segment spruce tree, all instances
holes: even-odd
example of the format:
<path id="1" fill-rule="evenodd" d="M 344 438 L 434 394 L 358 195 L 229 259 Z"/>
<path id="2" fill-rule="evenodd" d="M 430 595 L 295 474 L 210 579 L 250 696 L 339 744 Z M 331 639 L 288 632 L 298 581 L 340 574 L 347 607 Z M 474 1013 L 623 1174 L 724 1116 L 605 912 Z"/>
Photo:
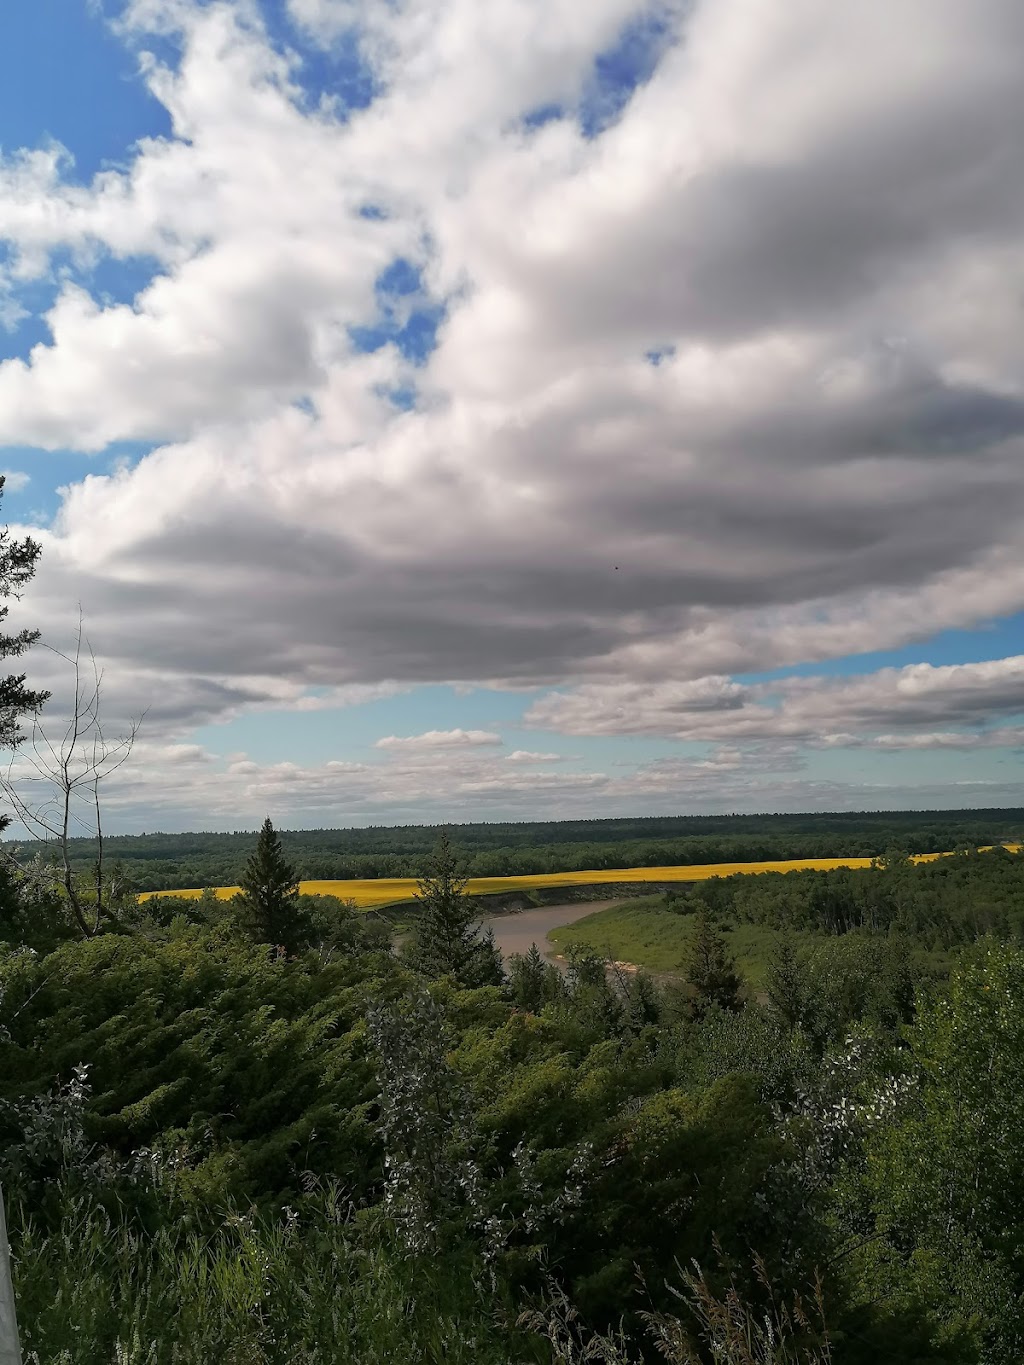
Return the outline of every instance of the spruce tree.
<path id="1" fill-rule="evenodd" d="M 808 1005 L 808 989 L 807 974 L 797 955 L 794 945 L 788 936 L 783 936 L 777 943 L 769 959 L 765 987 L 765 992 L 770 1007 L 786 1028 L 791 1030 L 804 1023 Z"/>
<path id="2" fill-rule="evenodd" d="M 639 970 L 628 984 L 625 996 L 625 1012 L 628 1025 L 631 1029 L 638 1032 L 646 1027 L 659 1024 L 662 1016 L 662 1002 L 656 985 L 649 973 Z"/>
<path id="3" fill-rule="evenodd" d="M 545 1004 L 563 998 L 564 989 L 561 973 L 541 955 L 536 943 L 533 943 L 526 954 L 512 954 L 507 965 L 508 991 L 516 1007 L 538 1014 Z"/>
<path id="4" fill-rule="evenodd" d="M 442 832 L 419 883 L 416 898 L 421 905 L 412 957 L 419 970 L 430 976 L 450 975 L 466 986 L 500 984 L 504 979 L 499 952 L 489 931 L 484 931 L 472 901 L 465 893 L 467 879 L 460 870 L 458 858 L 446 832 Z"/>
<path id="5" fill-rule="evenodd" d="M 241 883 L 243 898 L 243 917 L 246 927 L 255 941 L 283 947 L 291 955 L 303 947 L 303 920 L 298 905 L 298 877 L 294 867 L 287 862 L 280 840 L 268 816 L 263 823 L 255 850 L 249 857 Z"/>
<path id="6" fill-rule="evenodd" d="M 694 1018 L 702 1018 L 712 1006 L 730 1010 L 739 1010 L 741 982 L 723 936 L 714 926 L 707 904 L 699 903 L 693 935 L 688 945 L 684 966 L 684 978 L 691 991 L 690 1009 Z"/>

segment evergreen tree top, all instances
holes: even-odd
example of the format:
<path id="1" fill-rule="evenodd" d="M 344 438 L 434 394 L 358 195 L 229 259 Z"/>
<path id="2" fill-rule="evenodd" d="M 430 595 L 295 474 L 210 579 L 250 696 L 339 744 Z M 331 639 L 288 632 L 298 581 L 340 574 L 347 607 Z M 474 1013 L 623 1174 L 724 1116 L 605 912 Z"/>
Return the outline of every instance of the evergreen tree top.
<path id="1" fill-rule="evenodd" d="M 298 894 L 298 874 L 286 858 L 279 837 L 268 815 L 261 828 L 256 847 L 249 858 L 241 882 L 242 889 L 251 899 L 261 902 L 280 899 L 289 899 Z"/>

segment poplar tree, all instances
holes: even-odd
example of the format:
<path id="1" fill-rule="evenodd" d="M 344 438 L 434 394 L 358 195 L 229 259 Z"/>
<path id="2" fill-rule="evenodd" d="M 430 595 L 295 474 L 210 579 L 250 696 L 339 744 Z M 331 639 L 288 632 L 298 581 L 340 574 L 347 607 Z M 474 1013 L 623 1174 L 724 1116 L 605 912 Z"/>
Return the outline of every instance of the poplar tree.
<path id="1" fill-rule="evenodd" d="M 249 857 L 241 883 L 243 898 L 243 919 L 254 940 L 282 947 L 289 953 L 296 953 L 303 945 L 303 920 L 298 904 L 298 878 L 295 868 L 286 860 L 279 836 L 268 816 L 263 823 L 255 850 Z"/>

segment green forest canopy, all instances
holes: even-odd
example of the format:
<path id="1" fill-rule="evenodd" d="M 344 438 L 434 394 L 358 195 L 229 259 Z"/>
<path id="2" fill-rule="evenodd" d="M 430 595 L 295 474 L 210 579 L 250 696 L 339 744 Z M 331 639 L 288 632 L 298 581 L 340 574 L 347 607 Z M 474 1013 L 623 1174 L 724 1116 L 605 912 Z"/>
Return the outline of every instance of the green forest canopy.
<path id="1" fill-rule="evenodd" d="M 1024 810 L 1016 807 L 967 810 L 683 816 L 536 822 L 479 823 L 451 826 L 453 839 L 464 855 L 465 871 L 472 876 L 506 876 L 638 866 L 683 865 L 787 858 L 877 856 L 894 846 L 911 853 L 943 852 L 965 845 L 976 846 L 1020 839 L 1024 833 Z M 280 831 L 285 852 L 304 880 L 419 876 L 438 835 L 438 826 L 376 827 Z M 146 834 L 106 837 L 107 857 L 120 860 L 133 885 L 141 891 L 237 884 L 254 841 L 253 832 Z M 72 859 L 84 870 L 96 856 L 93 840 L 72 841 Z M 19 858 L 46 851 L 44 845 L 21 841 Z"/>

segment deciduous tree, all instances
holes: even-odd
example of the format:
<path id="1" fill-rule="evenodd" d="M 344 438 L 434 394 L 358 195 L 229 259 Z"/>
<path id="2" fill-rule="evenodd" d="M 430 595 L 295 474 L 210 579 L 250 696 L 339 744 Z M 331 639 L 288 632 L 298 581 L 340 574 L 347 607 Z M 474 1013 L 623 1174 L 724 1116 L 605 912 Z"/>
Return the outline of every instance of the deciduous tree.
<path id="1" fill-rule="evenodd" d="M 71 653 L 50 650 L 71 669 L 69 713 L 60 732 L 43 725 L 34 713 L 30 743 L 10 761 L 0 783 L 22 825 L 32 835 L 57 850 L 56 893 L 63 898 L 78 933 L 92 938 L 134 903 L 134 893 L 121 868 L 108 869 L 105 852 L 101 793 L 102 785 L 130 759 L 140 722 L 133 720 L 115 740 L 105 730 L 102 715 L 103 674 L 84 631 L 81 616 Z M 70 840 L 83 836 L 94 841 L 95 857 L 87 873 L 74 869 Z M 40 703 L 23 708 L 37 713 Z M 31 643 L 36 633 L 29 632 L 26 637 Z"/>

